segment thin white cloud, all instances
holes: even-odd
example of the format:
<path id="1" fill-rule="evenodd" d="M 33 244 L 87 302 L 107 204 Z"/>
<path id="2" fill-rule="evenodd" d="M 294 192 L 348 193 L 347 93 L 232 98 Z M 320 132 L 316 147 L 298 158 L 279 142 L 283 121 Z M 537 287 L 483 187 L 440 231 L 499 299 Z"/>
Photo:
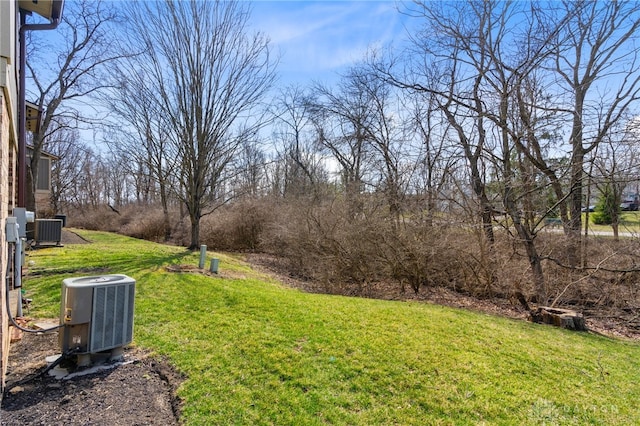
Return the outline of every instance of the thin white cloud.
<path id="1" fill-rule="evenodd" d="M 282 56 L 280 67 L 282 73 L 298 80 L 304 80 L 307 75 L 312 79 L 318 79 L 325 73 L 331 73 L 362 59 L 368 48 L 383 45 L 393 40 L 404 36 L 401 23 L 401 15 L 395 10 L 395 1 L 307 1 L 301 2 L 279 1 L 262 1 L 253 4 L 253 15 L 254 26 L 268 35 L 271 39 L 274 47 L 280 50 Z"/>

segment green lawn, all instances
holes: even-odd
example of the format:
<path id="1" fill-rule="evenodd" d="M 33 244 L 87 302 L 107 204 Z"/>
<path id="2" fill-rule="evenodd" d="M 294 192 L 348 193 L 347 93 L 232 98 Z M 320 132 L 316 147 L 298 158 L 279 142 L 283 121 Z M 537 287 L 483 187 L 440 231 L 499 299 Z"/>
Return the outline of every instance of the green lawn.
<path id="1" fill-rule="evenodd" d="M 320 424 L 381 425 L 481 424 L 522 425 L 603 425 L 640 424 L 640 345 L 631 343 L 427 304 L 383 301 L 301 293 L 255 273 L 237 257 L 219 254 L 221 277 L 212 278 L 200 274 L 167 272 L 163 267 L 168 264 L 198 264 L 198 256 L 181 249 L 104 233 L 79 232 L 94 243 L 33 251 L 28 258 L 32 265 L 24 286 L 34 300 L 33 316 L 55 317 L 58 313 L 61 280 L 65 278 L 100 273 L 124 273 L 136 279 L 135 344 L 167 357 L 187 378 L 178 391 L 184 401 L 183 422 L 187 425 L 255 424 L 260 425 L 311 425 Z"/>
<path id="2" fill-rule="evenodd" d="M 625 232 L 636 233 L 640 232 L 640 212 L 636 211 L 631 211 L 627 212 L 621 212 L 620 222 L 619 227 L 619 232 Z M 611 225 L 597 225 L 592 222 L 590 216 L 589 230 L 594 231 L 601 231 L 612 232 L 612 228 Z M 584 228 L 584 221 L 586 216 L 583 212 L 582 218 L 583 222 L 583 230 Z"/>

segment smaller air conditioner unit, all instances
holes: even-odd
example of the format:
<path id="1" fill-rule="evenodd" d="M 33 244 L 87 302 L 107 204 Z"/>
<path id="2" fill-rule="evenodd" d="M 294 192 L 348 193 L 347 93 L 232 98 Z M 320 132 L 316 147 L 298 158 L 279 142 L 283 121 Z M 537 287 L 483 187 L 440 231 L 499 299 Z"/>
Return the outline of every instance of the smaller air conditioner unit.
<path id="1" fill-rule="evenodd" d="M 60 219 L 35 219 L 35 241 L 36 245 L 43 245 L 43 243 L 53 244 L 60 246 L 60 242 L 62 238 L 63 221 Z"/>
<path id="2" fill-rule="evenodd" d="M 132 341 L 133 331 L 135 280 L 125 275 L 115 274 L 63 279 L 60 318 L 59 342 L 63 354 L 72 353 L 80 355 L 85 354 L 93 354 L 115 349 L 120 353 L 125 345 Z"/>

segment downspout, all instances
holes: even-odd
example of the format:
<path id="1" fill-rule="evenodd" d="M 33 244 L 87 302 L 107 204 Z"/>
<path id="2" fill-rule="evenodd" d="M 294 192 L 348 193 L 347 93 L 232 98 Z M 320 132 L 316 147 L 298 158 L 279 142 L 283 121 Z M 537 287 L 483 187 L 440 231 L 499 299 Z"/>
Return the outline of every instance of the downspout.
<path id="1" fill-rule="evenodd" d="M 19 65 L 20 69 L 19 78 L 19 103 L 18 107 L 19 111 L 19 118 L 18 127 L 19 131 L 18 140 L 18 194 L 17 207 L 26 207 L 26 103 L 26 45 L 25 34 L 27 31 L 50 30 L 56 29 L 61 21 L 62 11 L 61 6 L 59 16 L 53 16 L 48 24 L 26 24 L 26 17 L 29 12 L 22 9 L 19 10 L 20 18 L 19 41 L 20 46 L 19 59 Z"/>

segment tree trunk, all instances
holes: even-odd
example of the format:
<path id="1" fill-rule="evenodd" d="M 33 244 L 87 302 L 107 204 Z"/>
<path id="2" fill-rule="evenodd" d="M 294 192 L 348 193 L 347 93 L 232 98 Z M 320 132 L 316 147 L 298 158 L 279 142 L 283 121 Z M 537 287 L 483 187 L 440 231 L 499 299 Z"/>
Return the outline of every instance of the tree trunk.
<path id="1" fill-rule="evenodd" d="M 523 239 L 522 243 L 524 244 L 528 256 L 529 262 L 532 272 L 533 281 L 536 294 L 537 302 L 543 304 L 547 302 L 548 295 L 546 289 L 544 276 L 542 266 L 541 259 L 538 253 L 533 240 L 528 234 Z"/>
<path id="2" fill-rule="evenodd" d="M 25 207 L 28 211 L 32 211 L 38 217 L 36 204 L 35 197 L 35 185 L 34 183 L 38 176 L 34 176 L 33 168 L 27 168 L 26 175 L 25 189 L 26 189 L 25 203 Z"/>
<path id="3" fill-rule="evenodd" d="M 165 242 L 169 240 L 171 236 L 171 227 L 166 190 L 166 186 L 164 182 L 160 182 L 160 190 L 161 202 L 163 213 L 164 240 Z"/>
<path id="4" fill-rule="evenodd" d="M 199 219 L 190 214 L 191 228 L 191 242 L 188 248 L 191 250 L 197 250 L 200 246 L 199 234 L 200 228 L 200 223 Z"/>
<path id="5" fill-rule="evenodd" d="M 187 207 L 189 214 L 191 226 L 191 242 L 188 248 L 191 250 L 199 249 L 200 245 L 200 220 L 202 216 L 202 211 L 199 202 L 192 197 L 191 200 L 191 205 L 187 205 Z"/>
<path id="6" fill-rule="evenodd" d="M 581 251 L 581 220 L 582 194 L 584 158 L 585 153 L 583 145 L 583 128 L 582 113 L 584 109 L 584 97 L 582 91 L 577 91 L 574 103 L 575 112 L 573 118 L 572 131 L 569 139 L 572 146 L 571 166 L 569 215 L 568 230 L 568 258 L 570 266 L 576 266 L 578 259 L 582 258 Z"/>

